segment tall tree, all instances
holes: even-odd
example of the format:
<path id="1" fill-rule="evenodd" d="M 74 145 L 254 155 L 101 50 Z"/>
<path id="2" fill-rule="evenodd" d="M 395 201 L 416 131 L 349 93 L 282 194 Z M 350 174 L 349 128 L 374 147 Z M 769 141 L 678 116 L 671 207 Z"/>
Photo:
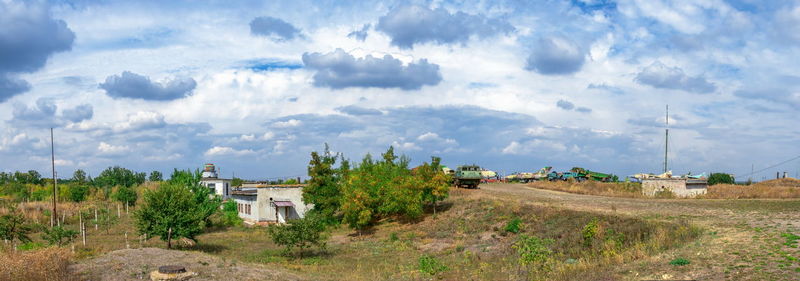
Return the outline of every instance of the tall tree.
<path id="1" fill-rule="evenodd" d="M 318 213 L 326 224 L 331 224 L 337 222 L 336 214 L 340 207 L 341 198 L 340 183 L 341 176 L 345 173 L 341 168 L 349 168 L 343 165 L 338 171 L 334 166 L 338 156 L 331 153 L 327 144 L 325 144 L 325 149 L 321 156 L 317 151 L 311 153 L 311 158 L 308 168 L 308 175 L 310 178 L 303 190 L 303 201 L 308 204 L 314 204 L 314 212 Z"/>
<path id="2" fill-rule="evenodd" d="M 81 169 L 77 169 L 73 174 L 72 179 L 72 181 L 79 183 L 86 183 L 87 181 L 87 177 L 86 172 Z"/>
<path id="3" fill-rule="evenodd" d="M 152 171 L 149 176 L 148 180 L 152 182 L 154 182 L 163 181 L 163 176 L 161 172 L 159 171 Z"/>
<path id="4" fill-rule="evenodd" d="M 155 190 L 147 190 L 144 195 L 143 205 L 134 213 L 137 228 L 140 234 L 146 234 L 150 237 L 158 236 L 162 240 L 167 242 L 167 247 L 171 248 L 171 241 L 183 237 L 193 239 L 201 232 L 209 216 L 207 202 L 216 202 L 216 206 L 210 206 L 216 211 L 219 207 L 219 200 L 199 202 L 193 189 L 180 181 L 186 176 L 173 174 L 173 178 L 168 182 L 161 185 Z M 209 197 L 208 191 L 207 191 L 202 195 Z"/>

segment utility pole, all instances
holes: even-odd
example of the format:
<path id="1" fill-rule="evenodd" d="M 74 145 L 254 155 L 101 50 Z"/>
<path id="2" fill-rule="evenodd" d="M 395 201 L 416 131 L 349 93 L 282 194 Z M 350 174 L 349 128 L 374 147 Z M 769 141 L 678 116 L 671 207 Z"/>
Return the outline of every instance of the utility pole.
<path id="1" fill-rule="evenodd" d="M 53 184 L 53 196 L 52 200 L 53 206 L 53 210 L 51 218 L 51 227 L 55 225 L 55 221 L 57 218 L 57 209 L 56 205 L 57 199 L 57 179 L 54 162 L 54 144 L 53 129 L 51 126 L 50 130 L 51 138 L 51 162 L 52 166 Z"/>
<path id="2" fill-rule="evenodd" d="M 750 184 L 754 183 L 753 182 L 754 166 L 754 164 L 751 164 L 751 171 L 749 179 Z"/>
<path id="3" fill-rule="evenodd" d="M 665 174 L 668 170 L 668 148 L 669 122 L 668 105 L 666 105 L 666 117 L 665 122 L 666 126 L 665 131 L 665 145 L 664 164 L 664 172 Z"/>

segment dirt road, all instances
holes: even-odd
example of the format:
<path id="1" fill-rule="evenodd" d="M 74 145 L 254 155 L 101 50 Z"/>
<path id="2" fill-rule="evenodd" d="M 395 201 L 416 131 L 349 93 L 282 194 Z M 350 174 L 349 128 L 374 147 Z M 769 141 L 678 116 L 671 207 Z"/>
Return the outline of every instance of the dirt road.
<path id="1" fill-rule="evenodd" d="M 460 190 L 456 192 L 471 192 L 470 196 L 495 197 L 527 203 L 586 211 L 612 213 L 654 220 L 687 220 L 705 229 L 705 234 L 695 242 L 648 259 L 620 266 L 618 273 L 625 279 L 636 280 L 650 279 L 695 280 L 800 280 L 800 252 L 797 247 L 798 237 L 792 236 L 800 234 L 800 200 L 742 200 L 658 199 L 642 199 L 592 196 L 537 189 L 521 184 L 482 184 L 479 190 Z M 683 266 L 670 265 L 669 261 L 679 257 L 690 260 L 691 264 Z"/>

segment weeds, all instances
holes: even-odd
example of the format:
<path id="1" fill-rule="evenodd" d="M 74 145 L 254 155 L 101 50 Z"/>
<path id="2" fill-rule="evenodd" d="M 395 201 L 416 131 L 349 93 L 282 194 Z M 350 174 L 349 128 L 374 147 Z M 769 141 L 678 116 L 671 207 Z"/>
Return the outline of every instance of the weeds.
<path id="1" fill-rule="evenodd" d="M 66 249 L 58 248 L 46 248 L 40 250 L 19 252 L 15 253 L 0 253 L 0 280 L 7 280 L 32 281 L 37 280 L 60 281 L 66 281 L 79 280 L 78 276 L 73 276 L 68 269 L 72 256 Z"/>
<path id="2" fill-rule="evenodd" d="M 687 265 L 691 263 L 688 259 L 682 258 L 677 258 L 670 261 L 669 264 L 675 266 L 683 266 Z"/>
<path id="3" fill-rule="evenodd" d="M 504 229 L 506 232 L 517 234 L 520 232 L 522 221 L 520 218 L 516 217 L 512 219 L 506 224 L 506 225 Z"/>
<path id="4" fill-rule="evenodd" d="M 418 263 L 418 270 L 423 273 L 431 275 L 435 275 L 442 272 L 449 270 L 449 268 L 443 264 L 438 260 L 434 257 L 429 255 L 424 255 L 419 258 Z"/>

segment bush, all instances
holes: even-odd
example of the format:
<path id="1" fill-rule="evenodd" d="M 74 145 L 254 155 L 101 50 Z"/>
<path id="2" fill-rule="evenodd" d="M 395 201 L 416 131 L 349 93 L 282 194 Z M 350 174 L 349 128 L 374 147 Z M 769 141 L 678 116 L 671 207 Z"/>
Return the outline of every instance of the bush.
<path id="1" fill-rule="evenodd" d="M 85 200 L 89 190 L 88 186 L 82 185 L 71 185 L 69 188 L 69 197 L 70 201 L 75 202 L 81 202 Z"/>
<path id="2" fill-rule="evenodd" d="M 711 173 L 708 179 L 708 185 L 723 184 L 733 184 L 735 183 L 734 179 L 730 174 L 722 173 Z"/>
<path id="3" fill-rule="evenodd" d="M 438 260 L 434 257 L 429 255 L 424 255 L 419 258 L 418 263 L 418 270 L 423 273 L 431 275 L 435 275 L 442 272 L 449 270 L 449 268 L 443 264 Z"/>
<path id="4" fill-rule="evenodd" d="M 504 229 L 506 232 L 510 232 L 516 234 L 520 232 L 520 229 L 522 221 L 520 218 L 514 218 L 508 222 Z"/>
<path id="5" fill-rule="evenodd" d="M 237 203 L 233 200 L 228 200 L 223 204 L 222 215 L 221 223 L 226 226 L 238 226 L 242 225 L 243 220 L 238 215 Z"/>
<path id="6" fill-rule="evenodd" d="M 78 231 L 66 229 L 60 226 L 55 226 L 49 229 L 45 229 L 42 238 L 48 242 L 50 246 L 51 245 L 63 246 L 63 245 L 71 243 L 75 239 L 79 233 Z"/>
<path id="7" fill-rule="evenodd" d="M 289 254 L 295 246 L 299 249 L 299 254 L 302 259 L 304 249 L 314 246 L 321 248 L 325 248 L 325 238 L 322 234 L 325 229 L 325 225 L 322 219 L 317 215 L 312 213 L 301 219 L 292 220 L 287 224 L 278 224 L 269 226 L 267 230 L 274 243 L 285 247 L 284 254 Z"/>
<path id="8" fill-rule="evenodd" d="M 112 195 L 113 199 L 119 202 L 126 203 L 134 206 L 138 198 L 138 196 L 134 189 L 131 187 L 120 186 L 114 194 Z"/>
<path id="9" fill-rule="evenodd" d="M 669 262 L 670 265 L 678 266 L 682 266 L 690 264 L 690 261 L 684 258 L 676 258 Z"/>
<path id="10" fill-rule="evenodd" d="M 598 233 L 600 227 L 597 219 L 593 219 L 593 220 L 586 224 L 583 229 L 582 232 L 582 236 L 584 244 L 585 247 L 589 247 L 592 246 L 592 243 L 595 237 Z"/>
<path id="11" fill-rule="evenodd" d="M 518 262 L 523 266 L 534 266 L 536 270 L 544 270 L 549 269 L 549 260 L 553 253 L 549 246 L 554 243 L 554 239 L 542 239 L 534 236 L 520 235 L 517 241 L 512 247 L 516 249 L 519 256 Z"/>

